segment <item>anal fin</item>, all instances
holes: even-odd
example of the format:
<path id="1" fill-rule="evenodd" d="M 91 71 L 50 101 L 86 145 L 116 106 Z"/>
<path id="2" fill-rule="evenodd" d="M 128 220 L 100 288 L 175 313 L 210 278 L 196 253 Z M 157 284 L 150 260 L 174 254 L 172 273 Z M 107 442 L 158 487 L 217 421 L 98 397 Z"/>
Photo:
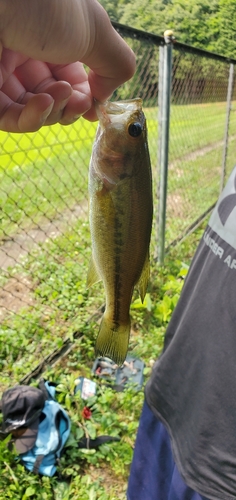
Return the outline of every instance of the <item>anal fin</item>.
<path id="1" fill-rule="evenodd" d="M 92 257 L 89 265 L 87 277 L 87 282 L 86 284 L 88 288 L 92 286 L 94 284 L 102 280 L 97 270 L 93 257 Z"/>

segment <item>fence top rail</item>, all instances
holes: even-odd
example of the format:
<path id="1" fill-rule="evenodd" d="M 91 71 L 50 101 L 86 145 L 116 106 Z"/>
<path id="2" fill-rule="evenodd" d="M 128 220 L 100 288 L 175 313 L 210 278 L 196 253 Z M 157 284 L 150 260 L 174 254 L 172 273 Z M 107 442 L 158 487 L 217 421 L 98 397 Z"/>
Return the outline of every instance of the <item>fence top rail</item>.
<path id="1" fill-rule="evenodd" d="M 114 28 L 121 32 L 125 35 L 134 37 L 137 39 L 147 40 L 152 41 L 153 44 L 160 46 L 165 44 L 164 36 L 157 35 L 146 31 L 135 28 L 113 21 L 112 20 L 112 24 Z M 178 50 L 183 50 L 186 52 L 198 55 L 200 56 L 217 60 L 230 64 L 231 63 L 236 65 L 236 59 L 227 57 L 219 54 L 202 49 L 183 43 L 179 42 L 175 40 L 174 43 L 174 48 Z"/>

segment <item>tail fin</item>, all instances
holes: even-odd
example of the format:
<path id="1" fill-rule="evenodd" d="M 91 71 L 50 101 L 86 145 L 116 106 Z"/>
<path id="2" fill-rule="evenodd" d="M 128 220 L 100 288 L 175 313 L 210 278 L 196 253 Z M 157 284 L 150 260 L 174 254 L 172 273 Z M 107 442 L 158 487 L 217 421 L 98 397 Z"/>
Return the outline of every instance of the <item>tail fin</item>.
<path id="1" fill-rule="evenodd" d="M 108 357 L 114 361 L 117 365 L 122 365 L 125 359 L 127 354 L 130 332 L 130 320 L 128 320 L 127 324 L 118 325 L 118 326 L 104 316 L 103 316 L 95 347 L 95 351 L 97 356 L 104 356 Z"/>

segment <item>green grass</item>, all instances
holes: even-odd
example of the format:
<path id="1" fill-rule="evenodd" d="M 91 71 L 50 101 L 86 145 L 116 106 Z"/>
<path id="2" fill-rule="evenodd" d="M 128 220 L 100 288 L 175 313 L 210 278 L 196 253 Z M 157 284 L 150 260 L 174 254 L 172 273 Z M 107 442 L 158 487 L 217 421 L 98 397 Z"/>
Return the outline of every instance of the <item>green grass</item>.
<path id="1" fill-rule="evenodd" d="M 214 145 L 219 141 L 223 141 L 224 135 L 226 115 L 226 103 L 222 102 L 218 103 L 199 104 L 187 105 L 172 105 L 170 115 L 170 141 L 169 162 L 180 159 L 185 155 L 209 145 Z M 157 146 L 155 134 L 157 133 L 157 125 L 158 110 L 155 108 L 150 108 L 145 111 L 148 123 L 149 137 L 149 143 L 151 156 L 154 163 L 155 155 L 154 150 Z M 236 124 L 236 110 L 232 104 L 231 120 L 230 131 L 233 136 Z"/>
<path id="2" fill-rule="evenodd" d="M 3 170 L 6 168 L 22 167 L 22 165 L 32 164 L 41 157 L 42 160 L 46 161 L 50 155 L 51 151 L 54 151 L 56 156 L 60 157 L 61 153 L 68 151 L 69 155 L 73 151 L 81 148 L 81 143 L 86 144 L 87 141 L 92 141 L 97 124 L 84 121 L 78 121 L 71 126 L 63 127 L 58 124 L 40 129 L 38 132 L 27 134 L 10 134 L 0 131 L 1 149 L 2 147 L 0 169 Z"/>
<path id="3" fill-rule="evenodd" d="M 87 179 L 89 162 L 96 125 L 84 121 L 82 126 L 80 121 L 71 127 L 63 129 L 58 126 L 43 129 L 38 133 L 22 136 L 11 135 L 7 137 L 2 133 L 3 150 L 9 153 L 0 155 L 0 202 L 1 206 L 0 223 L 0 238 L 36 224 L 43 218 L 50 219 L 67 208 L 70 208 L 87 198 Z"/>
<path id="4" fill-rule="evenodd" d="M 222 141 L 224 137 L 224 133 L 226 114 L 226 105 L 223 101 L 222 103 L 213 103 L 198 105 L 200 104 L 184 106 L 173 106 L 172 109 L 170 118 L 171 122 L 170 133 L 170 161 L 180 158 L 188 153 L 204 147 L 210 144 L 215 145 L 218 141 Z M 236 114 L 232 114 L 232 123 L 236 124 Z"/>

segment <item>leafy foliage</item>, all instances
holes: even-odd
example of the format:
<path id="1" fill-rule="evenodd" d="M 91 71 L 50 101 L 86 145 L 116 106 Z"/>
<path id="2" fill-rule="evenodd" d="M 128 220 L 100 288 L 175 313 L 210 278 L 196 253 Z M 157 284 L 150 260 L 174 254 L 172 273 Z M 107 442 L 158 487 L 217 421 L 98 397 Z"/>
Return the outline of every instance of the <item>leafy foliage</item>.
<path id="1" fill-rule="evenodd" d="M 124 24 L 160 35 L 162 35 L 166 29 L 173 29 L 177 40 L 191 45 L 222 54 L 229 57 L 235 57 L 236 43 L 236 17 L 235 4 L 234 0 L 144 0 L 127 0 L 124 4 L 124 0 L 119 0 L 115 3 L 108 0 L 99 0 L 107 10 L 112 20 L 118 21 Z"/>

